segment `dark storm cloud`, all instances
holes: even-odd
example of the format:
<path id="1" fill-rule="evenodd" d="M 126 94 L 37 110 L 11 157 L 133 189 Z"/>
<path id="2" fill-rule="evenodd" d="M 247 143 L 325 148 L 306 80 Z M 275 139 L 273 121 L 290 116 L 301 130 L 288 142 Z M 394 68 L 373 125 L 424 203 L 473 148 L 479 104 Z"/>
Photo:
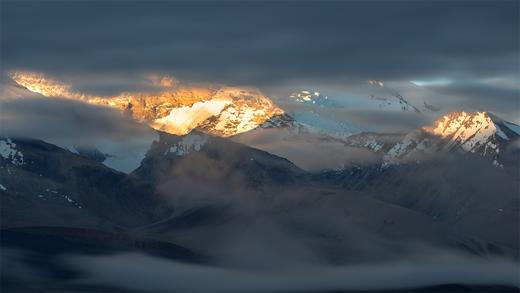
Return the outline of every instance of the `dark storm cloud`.
<path id="1" fill-rule="evenodd" d="M 443 104 L 451 104 L 449 108 L 459 108 L 459 110 L 490 111 L 501 113 L 503 118 L 513 121 L 517 121 L 520 114 L 520 103 L 519 88 L 513 88 L 504 86 L 474 82 L 461 82 L 451 86 L 437 87 L 432 87 L 433 92 L 435 92 L 438 100 L 444 100 Z M 468 107 L 462 105 L 472 105 Z"/>
<path id="2" fill-rule="evenodd" d="M 3 1 L 2 5 L 1 52 L 3 67 L 7 69 L 33 69 L 60 75 L 79 72 L 96 74 L 100 72 L 121 73 L 147 71 L 169 71 L 184 79 L 217 81 L 234 84 L 247 83 L 261 86 L 286 80 L 321 79 L 340 81 L 354 79 L 410 79 L 420 77 L 449 75 L 470 76 L 489 76 L 505 74 L 518 74 L 518 2 L 514 1 L 345 1 L 219 2 L 115 1 L 109 2 L 65 1 Z"/>

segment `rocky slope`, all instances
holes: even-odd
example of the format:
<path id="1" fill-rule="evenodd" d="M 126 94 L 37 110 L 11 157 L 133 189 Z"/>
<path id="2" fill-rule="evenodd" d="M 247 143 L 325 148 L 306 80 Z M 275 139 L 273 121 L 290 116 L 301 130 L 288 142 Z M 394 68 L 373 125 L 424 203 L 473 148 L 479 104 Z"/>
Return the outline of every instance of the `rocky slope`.
<path id="1" fill-rule="evenodd" d="M 386 205 L 379 201 L 308 180 L 307 174 L 285 159 L 221 138 L 211 137 L 201 133 L 179 136 L 162 133 L 161 138 L 151 149 L 139 169 L 129 175 L 112 170 L 94 160 L 88 159 L 42 141 L 26 139 L 4 138 L 17 155 L 0 158 L 0 174 L 2 205 L 2 228 L 44 226 L 97 229 L 111 231 L 139 231 L 140 235 L 165 241 L 175 240 L 209 254 L 216 253 L 213 245 L 217 243 L 233 243 L 235 239 L 221 236 L 233 234 L 237 228 L 260 233 L 271 220 L 287 229 L 306 246 L 325 256 L 330 245 L 342 251 L 333 256 L 334 261 L 373 259 L 372 252 L 384 247 L 363 248 L 363 242 L 373 237 L 382 237 L 391 241 L 402 239 L 414 239 L 437 245 L 446 245 L 453 248 L 457 237 L 426 217 L 411 211 Z M 360 251 L 362 255 L 352 256 L 347 247 Z M 359 233 L 360 239 L 350 239 L 353 233 Z M 23 155 L 23 162 L 12 159 Z M 212 239 L 213 233 L 223 232 Z M 329 231 L 330 235 L 322 235 L 323 231 Z M 311 222 L 320 227 L 311 228 Z M 339 225 L 332 218 L 343 223 Z M 315 223 L 314 219 L 323 219 Z"/>
<path id="2" fill-rule="evenodd" d="M 519 162 L 518 142 L 520 137 L 517 125 L 503 120 L 493 114 L 484 112 L 453 112 L 442 117 L 433 124 L 403 135 L 392 135 L 372 133 L 363 133 L 349 137 L 346 141 L 347 145 L 371 150 L 380 157 L 377 164 L 363 164 L 326 171 L 316 175 L 320 182 L 329 182 L 347 189 L 363 191 L 381 200 L 417 211 L 454 227 L 459 230 L 487 239 L 498 239 L 489 243 L 488 249 L 495 250 L 499 242 L 506 245 L 498 250 L 502 254 L 509 254 L 519 257 L 518 252 L 513 248 L 518 246 L 518 224 L 520 205 L 518 198 Z"/>
<path id="3" fill-rule="evenodd" d="M 221 193 L 233 185 L 247 188 L 267 186 L 274 184 L 284 184 L 292 182 L 305 173 L 288 160 L 226 139 L 209 135 L 201 132 L 194 131 L 187 135 L 177 136 L 161 132 L 159 140 L 154 142 L 140 166 L 132 174 L 152 183 L 156 184 L 165 178 L 172 176 L 178 178 L 174 182 L 178 191 L 181 182 L 188 183 L 193 180 L 199 181 L 208 187 L 215 183 L 221 187 L 215 189 L 215 193 Z"/>
<path id="4" fill-rule="evenodd" d="M 286 100 L 298 103 L 303 105 L 323 107 L 360 107 L 364 109 L 389 111 L 408 112 L 413 112 L 419 114 L 430 115 L 441 110 L 432 104 L 424 97 L 424 93 L 409 95 L 401 93 L 401 90 L 409 91 L 409 87 L 413 87 L 415 91 L 420 90 L 412 84 L 404 84 L 386 83 L 382 81 L 374 80 L 369 80 L 365 83 L 350 85 L 343 95 L 349 96 L 349 98 L 334 96 L 330 96 L 318 90 L 302 90 L 291 93 Z M 356 100 L 357 105 L 348 103 L 348 100 Z"/>
<path id="5" fill-rule="evenodd" d="M 0 137 L 0 180 L 2 227 L 33 226 L 58 226 L 95 227 L 102 226 L 108 229 L 142 224 L 159 217 L 170 210 L 145 182 L 133 179 L 127 175 L 109 168 L 97 161 L 75 154 L 56 146 L 39 140 Z"/>
<path id="6" fill-rule="evenodd" d="M 129 175 L 112 170 L 92 159 L 86 158 L 41 141 L 25 139 L 2 138 L 4 149 L 0 158 L 0 176 L 2 203 L 2 227 L 55 226 L 76 227 L 114 231 L 137 231 L 148 238 L 171 241 L 207 254 L 215 253 L 212 245 L 206 245 L 209 236 L 212 244 L 230 245 L 233 239 L 221 236 L 246 228 L 253 233 L 260 233 L 272 220 L 282 229 L 286 229 L 303 245 L 323 256 L 335 251 L 330 260 L 342 262 L 356 260 L 377 259 L 388 247 L 384 244 L 365 247 L 364 242 L 381 237 L 396 245 L 405 239 L 454 248 L 463 245 L 463 249 L 485 254 L 497 251 L 510 255 L 518 244 L 506 233 L 515 225 L 509 225 L 518 208 L 509 190 L 512 183 L 505 176 L 500 188 L 490 185 L 479 194 L 471 193 L 472 181 L 456 179 L 459 185 L 450 187 L 456 198 L 432 196 L 436 201 L 429 203 L 404 205 L 402 197 L 391 197 L 406 194 L 401 190 L 393 191 L 392 186 L 405 186 L 397 183 L 404 178 L 412 185 L 404 189 L 410 192 L 408 196 L 419 196 L 420 183 L 427 177 L 428 194 L 447 184 L 442 177 L 429 176 L 428 172 L 443 170 L 429 167 L 422 171 L 425 175 L 412 180 L 409 174 L 377 177 L 354 193 L 340 184 L 343 180 L 352 181 L 352 177 L 316 178 L 298 168 L 287 160 L 228 140 L 200 133 L 178 136 L 161 133 L 139 168 Z M 495 234 L 486 220 L 491 217 L 507 231 Z M 376 186 L 387 186 L 385 194 L 366 188 L 371 182 L 379 182 Z M 453 230 L 444 223 L 460 222 L 461 233 Z M 382 199 L 404 207 L 396 207 L 374 199 L 380 195 L 388 195 Z M 500 195 L 493 199 L 485 196 L 495 192 Z M 492 181 L 496 174 L 491 167 Z M 352 251 L 358 251 L 360 255 L 352 255 Z"/>
<path id="7" fill-rule="evenodd" d="M 348 190 L 356 190 L 372 196 L 386 202 L 417 211 L 430 217 L 439 222 L 447 224 L 459 231 L 487 240 L 489 244 L 487 248 L 492 250 L 503 244 L 500 253 L 511 255 L 518 258 L 519 233 L 518 226 L 520 207 L 520 202 L 518 198 L 518 171 L 514 174 L 503 169 L 490 166 L 489 162 L 469 157 L 439 155 L 418 164 L 412 164 L 390 165 L 383 169 L 378 166 L 358 166 L 317 174 L 317 180 L 341 186 Z M 518 161 L 515 168 L 518 170 Z"/>
<path id="8" fill-rule="evenodd" d="M 367 89 L 369 100 L 380 108 L 385 109 L 396 110 L 426 114 L 439 111 L 439 109 L 425 100 L 417 97 L 413 98 L 403 96 L 398 89 L 393 87 L 382 81 L 372 80 L 367 81 Z"/>
<path id="9" fill-rule="evenodd" d="M 2 250 L 3 286 L 7 275 L 10 288 L 23 288 L 25 274 L 11 274 L 7 268 L 19 265 L 29 268 L 32 274 L 52 275 L 47 284 L 38 283 L 40 288 L 80 289 L 71 286 L 82 280 L 63 260 L 64 256 L 82 253 L 95 256 L 117 253 L 140 253 L 197 264 L 203 262 L 217 268 L 242 267 L 264 271 L 272 265 L 290 270 L 293 263 L 337 265 L 362 264 L 385 261 L 401 261 L 421 255 L 434 255 L 440 249 L 488 258 L 518 259 L 518 199 L 512 188 L 516 182 L 503 175 L 504 169 L 478 165 L 454 164 L 460 168 L 454 170 L 449 162 L 441 168 L 422 164 L 410 168 L 404 165 L 392 166 L 363 182 L 354 190 L 346 184 L 356 179 L 349 173 L 314 177 L 298 168 L 288 160 L 229 140 L 199 132 L 178 136 L 161 132 L 139 168 L 131 174 L 120 173 L 103 165 L 95 157 L 82 156 L 38 140 L 1 137 L 0 176 L 0 216 L 2 245 L 10 249 Z M 478 170 L 477 174 L 468 174 L 468 170 Z M 9 255 L 10 250 L 17 250 L 15 255 Z"/>

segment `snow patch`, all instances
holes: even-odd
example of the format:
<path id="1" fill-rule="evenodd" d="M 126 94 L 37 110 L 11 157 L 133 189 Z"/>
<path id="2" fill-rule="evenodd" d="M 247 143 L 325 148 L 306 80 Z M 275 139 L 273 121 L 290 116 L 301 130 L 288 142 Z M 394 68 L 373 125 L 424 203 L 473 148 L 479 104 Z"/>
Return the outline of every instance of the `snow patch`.
<path id="1" fill-rule="evenodd" d="M 108 141 L 104 142 L 99 142 L 95 145 L 98 150 L 107 155 L 107 157 L 102 163 L 108 167 L 124 173 L 130 173 L 139 167 L 142 161 L 151 147 L 152 143 L 159 140 L 159 135 L 154 130 L 153 134 L 141 137 L 137 137 L 133 139 L 129 139 L 123 143 L 119 141 L 119 142 Z"/>
<path id="2" fill-rule="evenodd" d="M 9 160 L 12 164 L 20 166 L 24 164 L 24 158 L 23 153 L 22 153 L 16 149 L 16 144 L 9 138 L 5 138 L 7 139 L 1 139 L 0 142 L 0 156 L 7 160 Z"/>
<path id="3" fill-rule="evenodd" d="M 358 136 L 350 136 L 349 141 L 350 145 L 357 147 L 362 147 L 367 148 L 375 152 L 378 152 L 383 149 L 383 148 L 385 144 L 384 142 L 378 140 L 376 136 L 371 134 L 364 134 L 366 135 Z"/>
<path id="4" fill-rule="evenodd" d="M 7 189 L 4 185 L 0 184 L 0 190 L 4 191 L 8 190 Z"/>
<path id="5" fill-rule="evenodd" d="M 101 164 L 120 172 L 130 173 L 139 167 L 146 154 L 151 147 L 153 142 L 159 140 L 159 135 L 156 130 L 149 128 L 144 131 L 133 134 L 126 134 L 116 137 L 103 135 L 94 139 L 90 139 L 86 141 L 82 139 L 72 137 L 64 139 L 59 139 L 55 140 L 51 139 L 48 142 L 56 145 L 75 154 L 79 155 L 78 149 L 83 147 L 87 150 L 97 151 L 105 157 Z"/>
<path id="6" fill-rule="evenodd" d="M 345 138 L 354 134 L 360 133 L 361 129 L 352 124 L 332 118 L 332 117 L 327 116 L 326 112 L 306 110 L 299 110 L 295 111 L 292 111 L 288 114 L 301 124 L 305 125 L 309 130 L 321 134 L 323 134 L 337 138 Z"/>
<path id="7" fill-rule="evenodd" d="M 219 122 L 216 124 L 215 129 L 224 133 L 228 135 L 245 132 L 256 128 L 263 119 L 268 116 L 264 108 L 253 107 L 246 105 L 242 105 L 238 108 L 233 106 L 227 108 L 220 114 L 219 118 Z"/>
<path id="8" fill-rule="evenodd" d="M 207 119 L 220 113 L 224 109 L 226 105 L 230 104 L 233 101 L 228 97 L 218 97 L 210 100 L 197 102 L 190 106 L 185 106 L 174 108 L 170 111 L 169 115 L 162 118 L 157 119 L 152 123 L 152 127 L 159 130 L 163 130 L 172 134 L 183 135 L 189 132 Z"/>
<path id="9" fill-rule="evenodd" d="M 510 140 L 509 139 L 507 136 L 502 130 L 499 126 L 496 126 L 496 131 L 498 132 L 496 132 L 498 136 L 506 140 Z"/>
<path id="10" fill-rule="evenodd" d="M 405 161 L 411 162 L 413 161 L 417 163 L 420 162 L 420 155 L 432 153 L 435 149 L 433 146 L 432 142 L 429 138 L 424 136 L 424 132 L 417 130 L 407 134 L 401 141 L 392 146 L 384 156 L 383 161 L 382 167 L 384 168 L 393 165 L 397 165 Z"/>
<path id="11" fill-rule="evenodd" d="M 62 198 L 69 204 L 77 208 L 81 209 L 82 207 L 80 204 L 67 195 L 65 194 L 61 194 L 57 191 L 48 189 L 44 190 L 48 193 L 53 193 L 49 195 L 51 199 L 52 198 L 60 197 Z M 38 197 L 43 199 L 44 200 L 48 199 L 43 195 L 39 194 Z"/>
<path id="12" fill-rule="evenodd" d="M 61 144 L 60 146 L 65 149 L 77 155 L 81 155 L 80 154 L 76 148 L 77 147 L 72 144 Z"/>
<path id="13" fill-rule="evenodd" d="M 201 130 L 217 135 L 227 137 L 252 130 L 260 126 L 273 117 L 284 114 L 283 110 L 275 106 L 271 100 L 262 94 L 259 90 L 229 87 L 219 90 L 214 96 L 220 98 L 231 99 L 233 103 L 227 104 L 220 113 L 211 119 L 205 121 L 198 126 Z"/>
<path id="14" fill-rule="evenodd" d="M 508 129 L 509 128 L 512 131 L 519 135 L 520 135 L 520 126 L 516 124 L 505 121 L 504 122 L 504 123 Z"/>
<path id="15" fill-rule="evenodd" d="M 404 155 L 410 150 L 410 147 L 417 143 L 417 132 L 412 132 L 410 133 L 404 137 L 403 141 L 396 144 L 391 148 L 385 156 L 385 161 L 391 161 Z"/>
<path id="16" fill-rule="evenodd" d="M 375 140 L 373 137 L 371 137 L 365 142 L 363 146 L 368 148 L 376 152 L 380 151 L 383 147 L 384 145 Z"/>
<path id="17" fill-rule="evenodd" d="M 179 142 L 167 149 L 164 155 L 171 153 L 173 153 L 178 156 L 183 156 L 190 153 L 194 151 L 200 151 L 202 147 L 208 140 L 208 136 L 204 135 L 194 134 L 190 134 L 183 137 L 180 142 Z"/>

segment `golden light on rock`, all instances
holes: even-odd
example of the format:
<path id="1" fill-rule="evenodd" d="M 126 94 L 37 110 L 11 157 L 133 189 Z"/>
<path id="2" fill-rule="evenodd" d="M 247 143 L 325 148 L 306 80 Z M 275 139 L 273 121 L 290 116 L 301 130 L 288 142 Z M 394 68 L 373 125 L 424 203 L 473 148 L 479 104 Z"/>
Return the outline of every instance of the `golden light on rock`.
<path id="1" fill-rule="evenodd" d="M 77 92 L 73 90 L 71 85 L 48 78 L 42 74 L 30 72 L 15 72 L 10 75 L 15 82 L 31 91 L 46 97 L 60 97 L 77 100 L 91 104 L 115 108 L 125 115 L 129 115 L 137 121 L 146 123 L 156 129 L 174 134 L 181 135 L 188 133 L 194 128 L 211 134 L 225 137 L 248 131 L 260 126 L 274 116 L 283 115 L 284 111 L 277 106 L 259 90 L 254 88 L 228 87 L 212 88 L 200 86 L 189 86 L 181 85 L 172 78 L 166 76 L 158 77 L 154 80 L 166 87 L 173 86 L 167 90 L 156 93 L 125 92 L 116 96 L 100 97 Z"/>
<path id="2" fill-rule="evenodd" d="M 33 92 L 41 94 L 48 97 L 61 97 L 77 99 L 83 100 L 87 97 L 78 93 L 71 91 L 71 86 L 67 84 L 51 79 L 45 77 L 44 75 L 32 72 L 15 72 L 10 74 L 10 76 L 15 82 Z"/>

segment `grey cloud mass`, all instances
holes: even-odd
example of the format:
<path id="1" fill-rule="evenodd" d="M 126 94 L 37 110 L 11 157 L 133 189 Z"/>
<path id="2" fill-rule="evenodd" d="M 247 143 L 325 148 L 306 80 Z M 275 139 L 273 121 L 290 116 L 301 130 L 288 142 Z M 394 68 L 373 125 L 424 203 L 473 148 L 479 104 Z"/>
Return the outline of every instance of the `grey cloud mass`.
<path id="1" fill-rule="evenodd" d="M 452 104 L 492 106 L 512 117 L 518 112 L 519 86 L 507 89 L 479 82 L 469 87 L 465 81 L 495 78 L 507 78 L 514 81 L 520 79 L 519 44 L 519 1 L 500 0 L 496 1 L 215 1 L 107 1 L 1 1 L 1 50 L 2 70 L 35 70 L 63 77 L 135 76 L 147 72 L 162 72 L 171 74 L 182 80 L 223 83 L 233 85 L 253 85 L 265 89 L 283 84 L 306 81 L 336 84 L 373 79 L 394 81 L 425 80 L 444 78 L 452 80 L 452 84 L 441 87 L 443 92 L 455 97 Z M 139 88 L 139 83 L 105 81 L 110 84 L 82 85 L 81 90 L 115 92 Z"/>

